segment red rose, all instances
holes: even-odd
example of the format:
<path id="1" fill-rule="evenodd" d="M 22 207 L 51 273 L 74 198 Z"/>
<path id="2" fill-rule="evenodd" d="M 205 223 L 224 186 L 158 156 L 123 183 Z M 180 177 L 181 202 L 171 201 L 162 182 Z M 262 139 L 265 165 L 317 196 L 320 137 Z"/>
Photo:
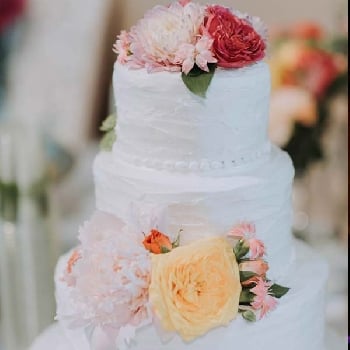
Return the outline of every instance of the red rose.
<path id="1" fill-rule="evenodd" d="M 218 61 L 217 65 L 224 68 L 239 68 L 260 60 L 264 57 L 266 45 L 261 37 L 248 22 L 235 16 L 229 9 L 218 5 L 208 6 L 204 20 L 203 32 L 208 33 L 214 40 L 212 48 L 215 57 Z"/>
<path id="2" fill-rule="evenodd" d="M 4 29 L 9 25 L 23 12 L 25 5 L 25 0 L 0 0 L 0 35 Z"/>

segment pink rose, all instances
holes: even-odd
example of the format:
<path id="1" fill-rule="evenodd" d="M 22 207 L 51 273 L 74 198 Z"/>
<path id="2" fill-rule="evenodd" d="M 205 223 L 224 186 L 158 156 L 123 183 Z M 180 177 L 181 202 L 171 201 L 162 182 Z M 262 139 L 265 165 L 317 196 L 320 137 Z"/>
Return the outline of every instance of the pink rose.
<path id="1" fill-rule="evenodd" d="M 209 34 L 214 40 L 212 48 L 214 55 L 218 61 L 218 66 L 225 68 L 240 68 L 260 60 L 264 57 L 266 45 L 260 36 L 246 20 L 237 17 L 227 8 L 217 5 L 212 6 L 208 6 L 204 20 L 202 31 Z"/>

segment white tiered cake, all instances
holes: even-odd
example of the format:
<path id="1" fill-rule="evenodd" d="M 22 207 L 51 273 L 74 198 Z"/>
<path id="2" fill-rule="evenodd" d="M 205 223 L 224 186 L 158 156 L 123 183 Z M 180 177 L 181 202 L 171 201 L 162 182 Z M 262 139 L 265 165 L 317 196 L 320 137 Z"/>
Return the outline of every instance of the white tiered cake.
<path id="1" fill-rule="evenodd" d="M 80 239 L 87 255 L 92 253 L 96 266 L 96 279 L 89 280 L 70 275 L 77 265 L 80 274 L 84 273 L 78 262 L 85 257 L 80 248 L 59 260 L 56 275 L 57 316 L 65 335 L 74 349 L 114 350 L 120 348 L 159 350 L 252 349 L 323 350 L 324 332 L 323 297 L 328 267 L 307 247 L 291 237 L 291 189 L 294 172 L 291 161 L 287 154 L 269 143 L 267 134 L 270 82 L 269 69 L 266 63 L 259 60 L 241 68 L 229 69 L 217 68 L 204 97 L 195 94 L 185 85 L 179 72 L 160 71 L 149 73 L 145 68 L 133 69 L 119 62 L 115 64 L 113 80 L 118 117 L 116 130 L 117 138 L 111 152 L 100 152 L 94 163 L 97 215 L 105 215 L 114 225 L 113 229 L 99 228 L 96 222 L 88 229 L 81 229 Z M 254 224 L 255 238 L 264 243 L 269 268 L 268 279 L 291 288 L 278 302 L 277 308 L 255 323 L 251 323 L 241 317 L 231 317 L 229 322 L 220 320 L 221 315 L 212 318 L 204 311 L 201 318 L 209 318 L 204 323 L 213 325 L 190 339 L 168 312 L 173 325 L 156 318 L 164 314 L 164 310 L 156 305 L 160 301 L 150 293 L 153 320 L 131 330 L 123 323 L 124 330 L 123 341 L 118 341 L 120 334 L 113 323 L 98 318 L 94 312 L 98 309 L 103 318 L 114 313 L 114 294 L 107 288 L 102 291 L 95 285 L 106 281 L 106 263 L 95 243 L 108 241 L 103 251 L 110 255 L 107 247 L 114 251 L 129 249 L 125 239 L 130 235 L 146 233 L 155 228 L 167 233 L 174 241 L 180 231 L 180 247 L 157 254 L 153 251 L 152 264 L 160 257 L 172 254 L 186 247 L 194 247 L 192 260 L 195 267 L 191 273 L 196 274 L 196 243 L 225 236 L 238 223 Z M 91 308 L 91 290 L 99 292 L 94 298 L 103 304 L 103 314 L 99 305 Z M 204 322 L 195 318 L 183 320 L 195 328 Z M 151 289 L 162 289 L 153 280 L 156 273 L 152 266 Z M 113 271 L 118 274 L 124 267 L 114 261 Z M 181 302 L 187 297 L 182 295 L 180 303 L 174 302 L 175 309 L 185 307 Z M 217 283 L 225 292 L 225 280 Z M 80 325 L 74 315 L 81 312 Z M 141 303 L 136 310 L 145 307 L 144 313 L 150 311 Z M 110 304 L 106 303 L 106 293 L 110 295 Z M 117 242 L 109 237 L 111 229 Z M 206 301 L 217 302 L 214 295 Z M 183 1 L 181 5 L 185 8 L 189 3 Z M 135 251 L 138 260 L 141 253 Z M 73 291 L 77 285 L 80 292 Z M 159 266 L 167 264 L 166 259 Z"/>

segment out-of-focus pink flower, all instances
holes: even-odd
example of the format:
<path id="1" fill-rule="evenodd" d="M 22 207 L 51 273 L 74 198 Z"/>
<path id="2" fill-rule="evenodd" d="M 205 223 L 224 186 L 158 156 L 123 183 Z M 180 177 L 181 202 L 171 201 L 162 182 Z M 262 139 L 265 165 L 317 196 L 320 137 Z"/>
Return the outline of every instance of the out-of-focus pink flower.
<path id="1" fill-rule="evenodd" d="M 312 92 L 317 98 L 321 98 L 332 81 L 334 80 L 338 73 L 337 65 L 332 54 L 325 51 L 309 47 L 302 51 L 301 50 L 296 69 L 298 73 L 297 75 L 298 79 L 304 88 Z"/>
<path id="2" fill-rule="evenodd" d="M 207 36 L 203 36 L 194 44 L 182 44 L 177 52 L 176 51 L 175 61 L 182 65 L 182 71 L 186 74 L 188 74 L 195 64 L 204 71 L 209 72 L 208 63 L 216 63 L 217 61 L 213 54 L 211 50 L 213 39 Z"/>
<path id="3" fill-rule="evenodd" d="M 263 260 L 261 259 L 257 259 L 259 260 L 254 260 L 244 261 L 239 264 L 239 270 L 242 271 L 247 271 L 252 272 L 260 276 L 265 276 L 269 268 L 268 264 Z"/>
<path id="4" fill-rule="evenodd" d="M 249 22 L 234 15 L 229 9 L 219 5 L 207 6 L 206 14 L 202 31 L 209 34 L 214 40 L 212 49 L 214 54 L 218 61 L 218 66 L 225 68 L 240 68 L 261 60 L 265 55 L 265 50 L 266 46 L 264 41 L 258 33 L 257 33 Z"/>
<path id="5" fill-rule="evenodd" d="M 115 338 L 120 338 L 124 328 L 132 326 L 136 328 L 151 322 L 151 312 L 148 297 L 148 290 L 150 282 L 150 261 L 149 254 L 142 246 L 142 235 L 132 234 L 131 232 L 125 233 L 120 222 L 111 215 L 97 211 L 89 222 L 85 223 L 80 232 L 81 247 L 79 251 L 79 259 L 77 254 L 73 254 L 72 262 L 74 261 L 70 274 L 75 280 L 74 285 L 70 287 L 70 295 L 73 306 L 69 315 L 57 315 L 60 317 L 69 319 L 76 324 L 100 328 L 108 330 L 115 329 Z"/>
<path id="6" fill-rule="evenodd" d="M 261 278 L 259 278 L 256 283 L 255 287 L 251 288 L 250 291 L 255 294 L 255 296 L 253 302 L 251 303 L 252 307 L 256 310 L 260 310 L 260 319 L 264 317 L 268 312 L 273 310 L 278 305 L 277 301 L 274 297 L 269 294 L 268 290 L 271 286 L 271 283 L 265 281 Z"/>
<path id="7" fill-rule="evenodd" d="M 319 24 L 312 22 L 309 21 L 305 22 L 300 22 L 296 23 L 291 27 L 289 31 L 289 35 L 295 38 L 306 40 L 318 40 L 322 38 L 324 34 L 323 30 Z"/>
<path id="8" fill-rule="evenodd" d="M 162 70 L 175 71 L 180 71 L 181 67 L 176 60 L 176 54 L 179 48 L 183 44 L 195 44 L 204 15 L 204 7 L 194 3 L 190 2 L 182 4 L 178 2 L 174 2 L 167 6 L 157 6 L 147 12 L 143 18 L 131 30 L 130 35 L 131 41 L 130 50 L 132 53 L 130 60 L 130 64 L 135 67 L 145 67 L 149 71 L 158 71 Z"/>

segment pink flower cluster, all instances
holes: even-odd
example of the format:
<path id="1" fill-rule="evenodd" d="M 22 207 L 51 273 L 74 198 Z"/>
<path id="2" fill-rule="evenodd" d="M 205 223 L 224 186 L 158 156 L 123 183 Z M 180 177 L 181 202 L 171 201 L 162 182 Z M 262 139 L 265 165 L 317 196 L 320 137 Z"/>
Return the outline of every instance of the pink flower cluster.
<path id="1" fill-rule="evenodd" d="M 68 262 L 64 277 L 70 292 L 70 296 L 72 307 L 69 315 L 63 315 L 63 318 L 70 320 L 72 326 L 92 327 L 97 333 L 102 330 L 110 338 L 121 345 L 128 342 L 130 337 L 136 329 L 151 322 L 152 318 L 149 302 L 148 292 L 150 281 L 150 261 L 148 253 L 141 244 L 142 235 L 138 238 L 129 231 L 127 235 L 123 231 L 123 227 L 119 221 L 111 215 L 100 212 L 96 212 L 91 219 L 80 230 L 81 247 L 73 252 Z"/>
<path id="2" fill-rule="evenodd" d="M 266 274 L 269 268 L 268 263 L 264 260 L 265 250 L 264 242 L 256 238 L 256 229 L 254 224 L 249 222 L 241 222 L 233 227 L 228 233 L 227 236 L 239 243 L 236 243 L 239 265 L 239 269 L 245 276 L 241 282 L 243 289 L 249 292 L 255 296 L 250 301 L 250 305 L 242 307 L 245 310 L 250 310 L 259 314 L 259 318 L 264 317 L 268 312 L 273 310 L 277 305 L 277 301 L 270 291 L 273 284 L 267 280 Z"/>
<path id="3" fill-rule="evenodd" d="M 146 68 L 149 72 L 160 71 L 181 71 L 188 74 L 195 65 L 203 71 L 209 71 L 208 64 L 214 63 L 223 68 L 240 68 L 261 60 L 265 54 L 267 29 L 257 17 L 249 16 L 219 5 L 211 6 L 204 6 L 194 3 L 189 0 L 173 1 L 169 6 L 157 6 L 150 10 L 145 15 L 136 25 L 131 28 L 130 32 L 122 31 L 114 46 L 114 50 L 118 55 L 118 61 L 133 69 Z"/>

